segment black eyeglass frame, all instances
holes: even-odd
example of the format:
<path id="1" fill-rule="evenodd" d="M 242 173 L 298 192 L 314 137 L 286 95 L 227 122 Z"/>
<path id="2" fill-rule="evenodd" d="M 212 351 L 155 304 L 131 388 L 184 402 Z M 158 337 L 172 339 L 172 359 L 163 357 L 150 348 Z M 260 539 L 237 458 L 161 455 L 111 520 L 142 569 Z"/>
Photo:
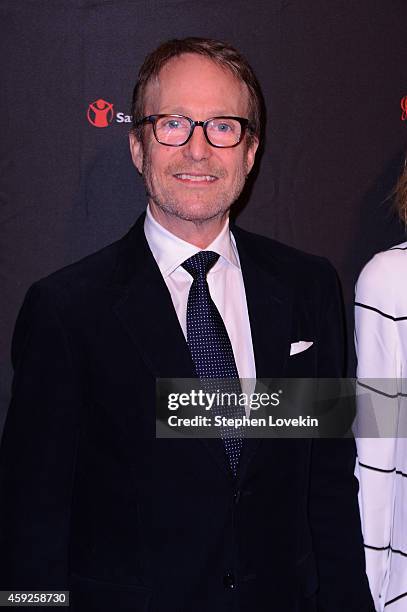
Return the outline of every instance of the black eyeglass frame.
<path id="1" fill-rule="evenodd" d="M 247 131 L 254 133 L 254 131 L 250 123 L 249 119 L 235 116 L 218 116 L 209 118 L 204 121 L 195 121 L 189 117 L 179 114 L 155 114 L 144 117 L 136 122 L 136 126 L 140 126 L 148 123 L 152 124 L 154 135 L 158 143 L 164 146 L 177 147 L 184 146 L 192 137 L 195 127 L 199 126 L 202 127 L 207 143 L 216 148 L 233 148 L 241 143 L 246 132 Z M 170 117 L 187 119 L 190 124 L 190 132 L 188 137 L 183 143 L 177 144 L 172 144 L 161 142 L 157 136 L 156 129 L 157 120 L 163 117 Z M 231 145 L 216 145 L 211 142 L 207 134 L 207 124 L 215 119 L 232 119 L 238 121 L 241 127 L 240 139 L 235 143 Z"/>

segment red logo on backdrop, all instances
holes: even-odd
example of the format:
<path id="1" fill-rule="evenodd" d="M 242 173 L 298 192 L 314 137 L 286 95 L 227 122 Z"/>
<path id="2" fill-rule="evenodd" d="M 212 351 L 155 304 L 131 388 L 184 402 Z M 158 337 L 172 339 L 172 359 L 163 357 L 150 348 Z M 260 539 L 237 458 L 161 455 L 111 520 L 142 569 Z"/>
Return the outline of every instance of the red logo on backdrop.
<path id="1" fill-rule="evenodd" d="M 403 120 L 403 121 L 407 120 L 407 95 L 402 98 L 400 103 L 402 111 L 401 120 Z"/>
<path id="2" fill-rule="evenodd" d="M 101 128 L 107 127 L 112 121 L 114 116 L 114 107 L 113 103 L 110 103 L 103 99 L 97 99 L 97 100 L 89 104 L 87 111 L 87 119 L 94 127 Z"/>

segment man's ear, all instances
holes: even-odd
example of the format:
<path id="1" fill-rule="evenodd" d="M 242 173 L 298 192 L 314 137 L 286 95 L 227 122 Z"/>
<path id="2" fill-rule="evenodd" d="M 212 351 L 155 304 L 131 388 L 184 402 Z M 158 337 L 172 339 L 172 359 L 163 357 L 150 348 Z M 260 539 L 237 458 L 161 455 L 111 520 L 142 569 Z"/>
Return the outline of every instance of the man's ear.
<path id="1" fill-rule="evenodd" d="M 142 174 L 143 168 L 143 147 L 141 142 L 134 133 L 135 132 L 130 132 L 129 137 L 129 143 L 132 160 L 139 173 Z"/>
<path id="2" fill-rule="evenodd" d="M 251 142 L 247 148 L 246 154 L 246 158 L 247 174 L 249 174 L 253 166 L 255 159 L 256 152 L 258 148 L 259 144 L 259 141 L 257 137 L 253 136 Z"/>

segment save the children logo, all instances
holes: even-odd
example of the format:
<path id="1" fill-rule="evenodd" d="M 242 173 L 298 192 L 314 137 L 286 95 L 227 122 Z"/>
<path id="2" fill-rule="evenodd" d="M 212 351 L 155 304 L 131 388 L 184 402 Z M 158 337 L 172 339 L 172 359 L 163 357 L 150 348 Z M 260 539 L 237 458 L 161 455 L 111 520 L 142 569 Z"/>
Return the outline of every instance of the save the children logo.
<path id="1" fill-rule="evenodd" d="M 92 126 L 99 128 L 104 128 L 109 126 L 113 121 L 116 123 L 131 123 L 132 117 L 122 112 L 115 112 L 113 103 L 109 102 L 102 98 L 99 98 L 89 104 L 86 113 L 87 119 Z"/>
<path id="2" fill-rule="evenodd" d="M 95 127 L 102 128 L 106 127 L 110 124 L 113 119 L 114 113 L 114 105 L 101 98 L 89 104 L 87 111 L 87 118 L 90 123 Z"/>
<path id="3" fill-rule="evenodd" d="M 402 121 L 406 121 L 407 119 L 407 95 L 401 99 L 400 104 L 402 111 L 401 119 Z"/>

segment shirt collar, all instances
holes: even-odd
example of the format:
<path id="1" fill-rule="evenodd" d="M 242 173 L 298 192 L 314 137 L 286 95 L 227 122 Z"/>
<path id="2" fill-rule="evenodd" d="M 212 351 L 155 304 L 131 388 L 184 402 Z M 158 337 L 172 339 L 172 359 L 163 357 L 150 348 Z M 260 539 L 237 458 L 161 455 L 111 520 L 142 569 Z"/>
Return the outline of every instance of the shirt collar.
<path id="1" fill-rule="evenodd" d="M 170 232 L 166 229 L 153 218 L 149 206 L 147 206 L 144 228 L 145 235 L 150 248 L 160 270 L 163 276 L 167 277 L 187 259 L 194 255 L 202 249 L 181 239 Z M 234 238 L 229 229 L 229 219 L 227 219 L 219 234 L 205 250 L 213 251 L 219 254 L 221 259 L 240 270 L 240 264 Z"/>

